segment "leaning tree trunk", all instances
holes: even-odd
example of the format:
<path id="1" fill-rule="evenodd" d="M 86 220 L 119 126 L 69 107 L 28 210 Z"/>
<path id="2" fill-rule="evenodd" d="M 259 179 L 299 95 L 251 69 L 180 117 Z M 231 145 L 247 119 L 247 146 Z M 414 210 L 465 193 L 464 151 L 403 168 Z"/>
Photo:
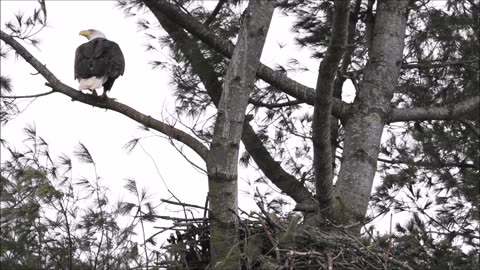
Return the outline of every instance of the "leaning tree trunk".
<path id="1" fill-rule="evenodd" d="M 334 223 L 349 225 L 362 222 L 366 214 L 376 169 L 382 133 L 385 125 L 394 91 L 399 77 L 403 53 L 408 1 L 390 0 L 378 0 L 372 47 L 369 53 L 369 60 L 364 72 L 364 79 L 345 125 L 345 142 L 340 172 L 334 193 Z"/>
<path id="2" fill-rule="evenodd" d="M 273 1 L 250 1 L 248 7 L 243 15 L 242 25 L 237 44 L 225 77 L 225 81 L 219 105 L 211 148 L 207 160 L 207 167 L 209 183 L 209 192 L 211 232 L 211 252 L 212 258 L 210 266 L 214 269 L 240 269 L 240 251 L 238 245 L 238 225 L 237 212 L 238 196 L 237 179 L 239 146 L 243 127 L 244 117 L 250 93 L 254 87 L 255 75 L 260 63 L 260 58 L 275 6 Z"/>

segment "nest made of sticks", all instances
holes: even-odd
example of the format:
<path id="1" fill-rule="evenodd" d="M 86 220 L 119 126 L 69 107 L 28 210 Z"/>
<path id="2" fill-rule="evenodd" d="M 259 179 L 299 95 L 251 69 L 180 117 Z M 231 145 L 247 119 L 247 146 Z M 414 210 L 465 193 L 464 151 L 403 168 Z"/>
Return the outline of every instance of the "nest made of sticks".
<path id="1" fill-rule="evenodd" d="M 323 230 L 306 227 L 300 223 L 301 219 L 300 215 L 294 214 L 284 217 L 262 211 L 261 213 L 243 213 L 245 217 L 239 218 L 239 244 L 242 262 L 242 269 L 263 269 L 268 270 L 279 269 L 323 269 L 327 270 L 342 269 L 411 269 L 408 265 L 389 256 L 388 251 L 382 250 L 365 239 L 358 238 L 342 228 L 327 229 Z M 172 232 L 164 249 L 162 259 L 158 261 L 157 266 L 170 270 L 191 269 L 208 269 L 210 261 L 210 241 L 209 218 L 205 217 L 192 219 L 168 217 L 173 220 L 173 226 L 169 228 Z"/>

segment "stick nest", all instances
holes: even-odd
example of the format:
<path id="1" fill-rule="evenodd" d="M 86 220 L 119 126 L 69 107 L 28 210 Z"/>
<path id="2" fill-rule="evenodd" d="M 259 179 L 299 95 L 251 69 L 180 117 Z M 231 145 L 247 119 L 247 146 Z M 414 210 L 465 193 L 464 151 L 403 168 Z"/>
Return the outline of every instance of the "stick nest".
<path id="1" fill-rule="evenodd" d="M 282 218 L 263 212 L 264 214 L 257 213 L 249 214 L 247 218 L 239 218 L 240 238 L 238 243 L 241 253 L 242 269 L 288 270 L 315 269 L 323 269 L 327 270 L 342 269 L 348 270 L 352 269 L 412 269 L 406 264 L 388 256 L 388 252 L 379 248 L 368 239 L 356 237 L 343 228 L 313 229 L 300 225 L 300 215 L 292 215 Z M 209 218 L 191 219 L 172 218 L 175 226 L 168 228 L 175 232 L 171 234 L 160 260 L 156 263 L 160 267 L 170 270 L 185 269 L 209 269 L 210 257 L 210 245 Z"/>

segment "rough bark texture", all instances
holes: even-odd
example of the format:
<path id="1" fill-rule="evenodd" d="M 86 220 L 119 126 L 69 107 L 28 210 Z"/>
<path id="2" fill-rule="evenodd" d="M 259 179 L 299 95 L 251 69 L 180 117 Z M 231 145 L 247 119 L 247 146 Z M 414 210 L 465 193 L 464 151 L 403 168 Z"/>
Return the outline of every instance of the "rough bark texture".
<path id="1" fill-rule="evenodd" d="M 469 119 L 480 119 L 480 96 L 475 96 L 456 104 L 450 104 L 446 106 L 432 107 L 427 107 L 423 108 L 419 107 L 415 108 L 411 108 L 393 109 L 390 114 L 389 118 L 389 122 L 411 121 L 436 120 L 450 120 L 462 118 L 462 116 Z"/>
<path id="2" fill-rule="evenodd" d="M 478 117 L 480 98 L 476 96 L 462 102 L 440 107 L 390 109 L 390 103 L 397 81 L 402 58 L 403 42 L 405 28 L 407 1 L 391 0 L 379 0 L 375 21 L 372 13 L 367 23 L 372 26 L 372 43 L 369 47 L 370 60 L 366 69 L 359 71 L 364 74 L 364 79 L 354 105 L 348 105 L 340 101 L 338 95 L 331 100 L 331 114 L 342 118 L 346 130 L 342 167 L 334 194 L 335 204 L 334 218 L 339 223 L 347 225 L 363 220 L 367 208 L 373 180 L 375 174 L 381 136 L 385 124 L 398 121 L 462 119 L 470 117 Z M 233 163 L 228 163 L 225 156 L 211 154 L 209 163 L 235 172 L 231 174 L 215 169 L 211 182 L 219 189 L 211 188 L 218 193 L 214 203 L 220 217 L 213 230 L 217 237 L 215 241 L 214 256 L 221 254 L 232 254 L 231 245 L 235 246 L 236 236 L 235 221 L 237 173 L 232 169 L 237 163 L 239 138 L 238 133 L 229 143 L 211 145 L 221 149 Z M 98 98 L 84 94 L 62 83 L 41 63 L 9 35 L 1 32 L 0 38 L 33 66 L 48 82 L 53 91 L 64 94 L 77 101 L 94 106 L 114 110 L 144 125 L 152 128 L 186 144 L 206 160 L 210 150 L 192 136 L 111 99 L 102 102 Z M 297 209 L 311 211 L 312 195 L 300 182 L 281 168 L 280 164 L 274 160 L 249 124 L 243 120 L 244 111 L 236 110 L 238 119 L 228 114 L 228 103 L 238 106 L 238 99 L 223 98 L 223 120 L 230 120 L 231 126 L 225 125 L 221 134 L 227 135 L 239 131 L 247 150 L 268 178 L 284 192 L 299 203 Z M 191 16 L 184 13 L 168 1 L 144 1 L 156 16 L 160 12 L 174 23 L 177 28 L 183 27 L 195 37 L 227 57 L 232 58 L 239 68 L 238 56 L 233 44 L 218 36 Z M 255 74 L 278 89 L 309 104 L 316 104 L 315 91 L 288 78 L 284 75 L 260 64 Z M 206 68 L 200 50 L 190 50 L 186 48 L 183 53 L 190 54 L 194 72 L 201 78 L 214 103 L 218 106 L 222 89 L 216 73 L 211 69 Z M 443 163 L 439 164 L 415 163 L 420 166 L 455 166 L 469 168 L 479 168 L 474 164 L 459 164 Z M 463 121 L 478 137 L 479 131 L 469 121 Z M 401 68 L 419 67 L 419 64 L 408 64 Z M 252 82 L 252 70 L 238 68 L 248 73 Z M 236 94 L 236 87 L 231 87 L 227 94 Z M 457 63 L 448 63 L 434 64 L 438 67 Z M 247 94 L 243 93 L 242 106 L 246 106 L 244 98 Z M 222 249 L 220 244 L 229 244 L 228 248 Z M 225 265 L 212 265 L 223 270 Z M 233 79 L 233 85 L 242 81 Z M 368 0 L 369 5 L 373 7 L 373 1 Z M 250 89 L 239 87 L 241 91 Z M 260 19 L 265 15 L 259 14 Z M 228 151 L 233 148 L 236 152 Z"/>
<path id="3" fill-rule="evenodd" d="M 225 81 L 218 109 L 213 138 L 210 151 L 207 160 L 207 168 L 209 181 L 209 196 L 211 224 L 210 230 L 211 236 L 210 240 L 212 260 L 210 265 L 215 269 L 240 269 L 240 251 L 238 245 L 238 222 L 237 218 L 238 196 L 238 161 L 239 147 L 248 99 L 254 85 L 255 75 L 260 63 L 261 54 L 275 6 L 273 1 L 251 1 L 243 16 L 243 21 L 237 43 L 228 69 L 225 77 Z"/>
<path id="4" fill-rule="evenodd" d="M 363 221 L 368 205 L 373 181 L 376 171 L 376 166 L 383 129 L 387 121 L 390 105 L 400 72 L 406 25 L 408 1 L 388 0 L 378 1 L 372 48 L 369 54 L 369 61 L 366 68 L 364 80 L 345 125 L 345 141 L 342 164 L 334 194 L 334 222 L 346 225 Z"/>
<path id="5" fill-rule="evenodd" d="M 296 202 L 302 205 L 314 205 L 313 195 L 301 182 L 282 168 L 279 162 L 275 161 L 255 132 L 253 127 L 245 120 L 242 135 L 242 141 L 247 151 L 261 170 L 270 180 L 275 185 L 284 193 L 289 196 Z M 153 10 L 154 14 L 162 26 L 185 56 L 191 64 L 194 72 L 198 75 L 206 89 L 214 105 L 218 107 L 222 90 L 222 85 L 218 79 L 220 76 L 208 62 L 203 55 L 198 47 L 198 43 L 194 39 L 190 37 L 180 28 L 173 22 L 157 10 Z"/>
<path id="6" fill-rule="evenodd" d="M 342 60 L 337 76 L 336 76 L 333 88 L 333 97 L 341 100 L 343 89 L 344 84 L 347 78 L 346 73 L 347 75 L 348 68 L 352 62 L 352 56 L 355 50 L 356 46 L 354 46 L 357 26 L 357 23 L 359 20 L 360 11 L 362 3 L 362 0 L 355 0 L 355 4 L 353 9 L 350 13 L 349 18 L 348 28 L 347 47 Z M 336 151 L 339 145 L 339 137 L 338 139 L 340 124 L 338 119 L 332 115 L 330 129 L 331 129 L 330 136 L 331 145 L 332 149 L 331 153 L 332 159 L 332 167 L 334 171 L 336 167 Z M 352 80 L 356 80 L 356 78 L 349 78 Z"/>
<path id="7" fill-rule="evenodd" d="M 333 174 L 332 157 L 332 149 L 330 137 L 332 102 L 333 104 L 333 89 L 338 67 L 345 50 L 347 38 L 350 1 L 340 0 L 336 0 L 334 4 L 334 17 L 332 25 L 332 35 L 331 42 L 326 52 L 325 57 L 321 63 L 319 69 L 319 74 L 317 80 L 315 102 L 312 126 L 313 138 L 314 165 L 315 179 L 316 195 L 319 206 L 320 216 L 323 219 L 328 216 L 332 209 Z"/>

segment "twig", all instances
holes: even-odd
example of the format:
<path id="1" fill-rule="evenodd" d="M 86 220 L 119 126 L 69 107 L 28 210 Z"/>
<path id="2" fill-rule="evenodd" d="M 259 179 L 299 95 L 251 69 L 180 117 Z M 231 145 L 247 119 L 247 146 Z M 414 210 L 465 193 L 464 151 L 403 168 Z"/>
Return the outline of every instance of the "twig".
<path id="1" fill-rule="evenodd" d="M 268 230 L 266 225 L 262 219 L 259 219 L 260 223 L 261 221 L 262 228 L 270 242 L 271 242 L 273 248 L 275 252 L 275 255 L 278 261 L 280 258 L 280 253 L 278 247 L 278 243 L 273 237 L 270 231 Z"/>
<path id="2" fill-rule="evenodd" d="M 305 103 L 305 102 L 297 100 L 289 101 L 281 103 L 266 103 L 250 98 L 249 101 L 250 104 L 260 107 L 264 107 L 269 109 L 278 108 L 289 106 L 299 105 L 300 104 Z"/>
<path id="3" fill-rule="evenodd" d="M 378 260 L 380 262 L 382 262 L 382 259 L 378 255 L 371 251 L 360 241 L 355 237 L 353 235 L 349 234 L 347 230 L 345 230 L 342 232 L 351 238 L 349 239 L 352 239 L 360 245 L 358 246 L 356 245 L 352 242 L 351 244 L 360 252 L 366 255 L 367 255 L 366 253 L 368 253 Z M 363 251 L 362 249 L 366 250 L 366 252 Z"/>
<path id="4" fill-rule="evenodd" d="M 174 140 L 170 137 L 168 137 L 169 140 L 171 145 L 172 145 L 183 158 L 195 168 L 201 172 L 205 175 L 208 175 L 207 171 L 199 166 L 189 159 L 181 149 L 175 145 Z"/>
<path id="5" fill-rule="evenodd" d="M 333 270 L 333 260 L 330 252 L 328 252 L 326 253 L 328 265 L 328 270 Z"/>
<path id="6" fill-rule="evenodd" d="M 261 201 L 260 202 L 256 202 L 257 205 L 264 216 L 265 217 L 263 217 L 272 228 L 279 227 L 270 217 L 268 213 L 264 208 L 264 205 L 262 197 L 259 197 Z M 257 187 L 256 190 L 256 191 L 259 195 L 260 194 Z M 261 215 L 260 218 L 262 218 Z"/>
<path id="7" fill-rule="evenodd" d="M 206 209 L 205 207 L 192 204 L 185 203 L 172 201 L 164 199 L 161 199 L 161 201 L 169 204 L 177 205 L 185 207 L 190 207 L 202 209 Z"/>
<path id="8" fill-rule="evenodd" d="M 50 91 L 38 94 L 31 95 L 15 96 L 1 96 L 0 94 L 0 98 L 14 99 L 23 98 L 35 98 L 48 95 L 53 93 L 57 91 L 54 90 L 52 90 Z"/>
<path id="9" fill-rule="evenodd" d="M 292 250 L 279 249 L 279 251 L 287 251 L 287 254 L 291 256 L 318 256 L 323 257 L 324 255 L 324 254 L 312 250 L 304 252 Z"/>
<path id="10" fill-rule="evenodd" d="M 161 174 L 159 169 L 155 160 L 146 150 L 143 146 L 139 140 L 138 143 L 138 144 L 142 149 L 147 156 L 149 156 L 149 157 L 153 163 L 155 167 L 157 172 L 161 179 L 164 185 L 167 190 L 172 196 L 174 198 L 179 202 L 181 201 L 175 196 L 175 195 L 169 188 L 166 182 Z"/>
<path id="11" fill-rule="evenodd" d="M 388 262 L 388 257 L 392 247 L 392 237 L 393 239 L 392 230 L 392 223 L 393 215 L 391 212 L 390 221 L 390 235 L 387 249 L 385 253 L 384 260 L 386 265 Z"/>
<path id="12" fill-rule="evenodd" d="M 207 218 L 208 208 L 209 199 L 208 192 L 206 198 L 205 202 L 204 211 L 204 215 L 203 215 L 205 219 Z"/>
<path id="13" fill-rule="evenodd" d="M 414 270 L 414 269 L 410 267 L 407 263 L 407 262 L 398 261 L 398 260 L 391 258 L 390 257 L 390 262 L 391 262 L 396 265 L 404 269 L 409 270 Z"/>
<path id="14" fill-rule="evenodd" d="M 193 221 L 202 221 L 205 219 L 201 218 L 181 218 L 168 216 L 156 215 L 149 215 L 149 217 L 153 217 L 167 220 L 180 221 L 186 221 L 184 222 Z M 142 217 L 144 216 L 138 215 L 134 217 Z"/>

